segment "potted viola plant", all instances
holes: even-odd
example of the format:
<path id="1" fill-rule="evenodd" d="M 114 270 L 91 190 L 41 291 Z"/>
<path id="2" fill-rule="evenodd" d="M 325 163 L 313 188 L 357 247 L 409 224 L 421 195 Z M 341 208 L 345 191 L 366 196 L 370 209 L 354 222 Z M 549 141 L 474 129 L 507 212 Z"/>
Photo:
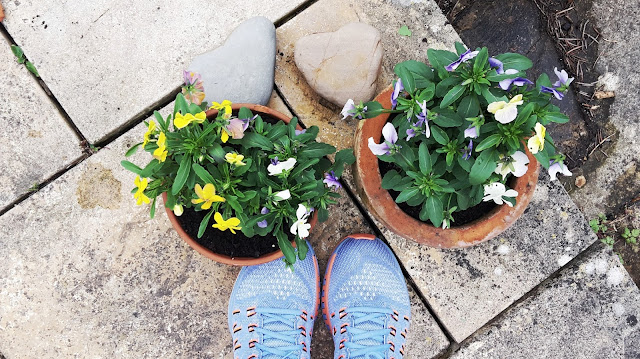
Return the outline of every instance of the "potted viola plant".
<path id="1" fill-rule="evenodd" d="M 125 155 L 130 156 L 140 147 L 151 155 L 151 161 L 142 168 L 128 161 L 121 161 L 124 167 L 137 175 L 132 193 L 138 205 L 151 203 L 150 214 L 154 217 L 157 198 L 162 195 L 167 213 L 174 227 L 183 239 L 199 252 L 210 258 L 223 263 L 238 265 L 260 264 L 284 256 L 285 263 L 290 266 L 298 259 L 304 259 L 308 250 L 305 239 L 316 221 L 328 220 L 330 206 L 340 195 L 331 190 L 341 186 L 339 180 L 345 165 L 355 161 L 352 150 L 343 150 L 336 153 L 334 163 L 325 157 L 337 151 L 333 146 L 316 141 L 318 127 L 301 129 L 296 118 L 291 119 L 276 111 L 260 105 L 234 104 L 228 101 L 208 105 L 202 102 L 204 98 L 202 82 L 199 75 L 185 71 L 185 85 L 176 98 L 173 113 L 166 117 L 154 112 L 155 120 L 148 121 L 143 141 L 133 146 Z"/>
<path id="2" fill-rule="evenodd" d="M 550 100 L 561 100 L 572 80 L 565 71 L 554 70 L 559 79 L 553 84 L 545 73 L 534 82 L 527 78 L 526 71 L 533 66 L 529 59 L 519 54 L 507 53 L 490 57 L 487 48 L 469 50 L 456 42 L 456 52 L 429 49 L 427 53 L 430 65 L 416 61 L 405 61 L 394 66 L 398 79 L 372 102 L 356 105 L 349 100 L 341 114 L 361 119 L 355 140 L 356 166 L 354 175 L 358 192 L 374 215 L 392 230 L 406 238 L 437 247 L 464 247 L 492 238 L 510 226 L 524 211 L 533 194 L 538 177 L 539 163 L 548 170 L 553 180 L 558 174 L 571 175 L 545 128 L 551 122 L 564 123 L 569 120 Z"/>

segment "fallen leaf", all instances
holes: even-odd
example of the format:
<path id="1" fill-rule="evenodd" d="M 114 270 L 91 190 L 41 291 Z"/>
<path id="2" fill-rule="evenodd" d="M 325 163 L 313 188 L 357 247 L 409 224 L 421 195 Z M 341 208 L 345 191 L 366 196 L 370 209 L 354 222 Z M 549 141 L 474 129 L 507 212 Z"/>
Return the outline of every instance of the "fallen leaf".
<path id="1" fill-rule="evenodd" d="M 405 25 L 403 25 L 398 31 L 399 34 L 403 36 L 411 36 L 412 34 L 411 30 Z"/>
<path id="2" fill-rule="evenodd" d="M 595 94 L 594 94 L 597 99 L 603 99 L 610 98 L 615 96 L 615 92 L 613 91 L 596 91 Z"/>

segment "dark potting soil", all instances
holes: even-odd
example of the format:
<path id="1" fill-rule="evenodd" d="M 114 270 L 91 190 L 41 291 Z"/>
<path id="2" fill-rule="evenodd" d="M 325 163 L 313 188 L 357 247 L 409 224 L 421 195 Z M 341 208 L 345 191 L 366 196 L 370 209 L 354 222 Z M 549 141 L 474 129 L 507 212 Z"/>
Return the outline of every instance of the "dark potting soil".
<path id="1" fill-rule="evenodd" d="M 241 231 L 236 231 L 236 234 L 231 233 L 230 230 L 222 231 L 211 227 L 214 222 L 213 218 L 210 219 L 208 226 L 201 238 L 197 237 L 200 224 L 202 220 L 209 211 L 196 211 L 192 208 L 184 208 L 184 214 L 176 218 L 187 234 L 198 243 L 215 253 L 232 257 L 243 257 L 256 258 L 273 252 L 279 249 L 277 239 L 274 235 L 246 237 Z M 263 120 L 269 123 L 274 124 L 279 120 L 266 114 L 260 114 Z M 295 236 L 286 230 L 287 238 L 291 241 L 295 240 Z M 235 110 L 233 114 L 238 114 Z"/>
<path id="2" fill-rule="evenodd" d="M 196 211 L 192 208 L 185 208 L 182 216 L 176 217 L 186 233 L 194 239 L 197 243 L 218 254 L 225 255 L 232 257 L 246 257 L 257 258 L 261 256 L 278 250 L 277 240 L 275 236 L 271 235 L 263 236 L 256 235 L 250 238 L 245 236 L 241 231 L 236 231 L 236 234 L 231 233 L 230 230 L 222 231 L 210 227 L 215 222 L 211 219 L 206 230 L 201 238 L 197 238 L 198 229 L 202 220 L 208 211 Z M 286 231 L 289 240 L 295 240 L 294 236 Z"/>
<path id="3" fill-rule="evenodd" d="M 481 202 L 480 204 L 463 211 L 454 212 L 452 216 L 454 220 L 451 224 L 451 227 L 458 227 L 472 222 L 484 216 L 494 209 L 498 207 L 494 202 Z M 419 216 L 422 206 L 410 206 L 405 202 L 397 204 L 398 206 L 405 213 L 419 221 L 421 221 Z M 388 171 L 393 170 L 402 171 L 395 164 L 382 161 L 379 160 L 378 163 L 382 179 Z M 388 192 L 394 200 L 397 198 L 400 192 L 389 190 Z"/>

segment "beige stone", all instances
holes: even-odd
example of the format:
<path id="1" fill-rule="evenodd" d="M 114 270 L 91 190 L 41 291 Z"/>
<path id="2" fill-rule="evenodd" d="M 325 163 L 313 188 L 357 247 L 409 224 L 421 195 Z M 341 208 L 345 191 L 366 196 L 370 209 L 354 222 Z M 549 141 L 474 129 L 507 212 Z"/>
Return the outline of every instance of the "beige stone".
<path id="1" fill-rule="evenodd" d="M 356 103 L 370 101 L 375 94 L 376 82 L 380 68 L 383 53 L 381 43 L 380 33 L 372 26 L 362 23 L 350 23 L 331 33 L 311 34 L 300 39 L 296 42 L 294 59 L 296 64 L 304 76 L 308 84 L 320 95 L 338 106 L 343 106 L 349 99 L 353 99 Z"/>
<path id="2" fill-rule="evenodd" d="M 2 126 L 0 133 L 0 201 L 0 211 L 26 193 L 38 189 L 38 185 L 69 165 L 82 155 L 78 139 L 49 98 L 23 64 L 18 64 L 7 42 L 0 35 L 0 122 Z"/>

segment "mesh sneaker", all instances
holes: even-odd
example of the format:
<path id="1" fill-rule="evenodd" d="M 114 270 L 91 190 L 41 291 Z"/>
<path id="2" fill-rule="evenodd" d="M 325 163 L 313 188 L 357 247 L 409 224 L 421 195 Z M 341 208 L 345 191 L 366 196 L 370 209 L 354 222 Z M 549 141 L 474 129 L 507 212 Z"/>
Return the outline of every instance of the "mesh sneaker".
<path id="1" fill-rule="evenodd" d="M 297 260 L 292 273 L 280 259 L 260 265 L 243 267 L 236 281 L 230 298 L 228 312 L 228 324 L 233 338 L 234 358 L 241 359 L 310 358 L 310 347 L 314 321 L 319 306 L 319 272 L 317 260 L 309 244 L 309 251 L 305 260 Z"/>
<path id="2" fill-rule="evenodd" d="M 334 359 L 392 359 L 401 359 L 404 355 L 404 346 L 410 322 L 410 302 L 405 280 L 398 263 L 390 249 L 380 240 L 371 235 L 358 234 L 346 237 L 334 251 L 329 261 L 323 283 L 322 306 L 324 320 L 333 336 L 335 348 Z"/>

